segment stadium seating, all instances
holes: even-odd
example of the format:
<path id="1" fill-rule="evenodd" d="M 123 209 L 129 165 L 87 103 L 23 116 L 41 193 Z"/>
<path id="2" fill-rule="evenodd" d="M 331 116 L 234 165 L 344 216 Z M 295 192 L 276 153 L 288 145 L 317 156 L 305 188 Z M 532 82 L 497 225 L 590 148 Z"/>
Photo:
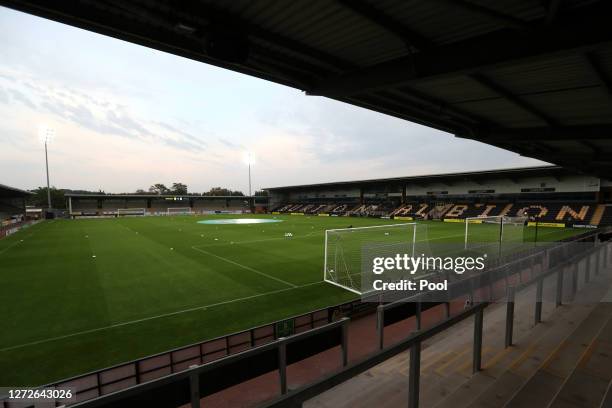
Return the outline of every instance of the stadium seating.
<path id="1" fill-rule="evenodd" d="M 600 221 L 598 225 L 612 225 L 612 205 L 605 205 L 604 208 Z"/>
<path id="2" fill-rule="evenodd" d="M 410 202 L 398 205 L 388 201 L 361 204 L 355 203 L 285 203 L 277 206 L 271 211 L 283 213 L 297 213 L 312 214 L 327 213 L 335 215 L 380 217 L 382 216 L 445 219 L 464 219 L 468 217 L 508 215 L 509 216 L 521 216 L 526 215 L 541 222 L 552 223 L 562 223 L 570 225 L 612 225 L 612 207 L 590 202 L 558 201 L 549 200 L 547 201 L 522 201 L 472 202 L 462 201 L 446 203 L 422 202 Z"/>
<path id="3" fill-rule="evenodd" d="M 72 214 L 97 214 L 99 210 L 98 207 L 98 201 L 94 199 L 89 200 L 85 199 L 81 199 L 77 200 L 72 200 Z"/>

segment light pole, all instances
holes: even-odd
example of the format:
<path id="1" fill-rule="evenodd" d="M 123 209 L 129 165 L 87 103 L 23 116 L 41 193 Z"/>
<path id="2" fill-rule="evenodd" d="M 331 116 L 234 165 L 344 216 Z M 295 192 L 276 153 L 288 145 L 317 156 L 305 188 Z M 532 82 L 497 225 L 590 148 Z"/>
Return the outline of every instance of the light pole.
<path id="1" fill-rule="evenodd" d="M 52 208 L 51 200 L 50 187 L 49 171 L 48 158 L 48 153 L 47 144 L 52 141 L 55 135 L 55 131 L 53 128 L 43 125 L 41 125 L 39 129 L 39 136 L 40 140 L 44 143 L 45 153 L 46 178 L 47 184 L 47 191 L 48 209 Z"/>
<path id="2" fill-rule="evenodd" d="M 252 194 L 251 172 L 251 164 L 254 164 L 254 158 L 251 152 L 245 152 L 244 156 L 244 160 L 245 162 L 248 166 L 248 193 L 249 198 Z"/>

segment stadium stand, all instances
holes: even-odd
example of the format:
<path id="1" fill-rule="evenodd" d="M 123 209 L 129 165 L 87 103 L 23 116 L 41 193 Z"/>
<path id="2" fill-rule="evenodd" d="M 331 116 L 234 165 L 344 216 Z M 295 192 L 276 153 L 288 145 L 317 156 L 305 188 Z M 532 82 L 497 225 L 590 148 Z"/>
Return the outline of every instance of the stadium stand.
<path id="1" fill-rule="evenodd" d="M 146 215 L 168 215 L 168 209 L 187 208 L 194 214 L 216 213 L 242 213 L 251 212 L 254 199 L 253 197 L 233 196 L 224 197 L 194 196 L 152 195 L 119 195 L 109 194 L 99 195 L 68 193 L 66 196 L 71 217 L 88 216 L 115 216 L 119 210 L 132 209 L 145 209 Z M 259 203 L 260 211 L 265 211 L 268 203 Z"/>
<path id="2" fill-rule="evenodd" d="M 394 207 L 392 202 L 377 204 L 359 204 L 355 205 L 339 204 L 320 205 L 308 204 L 288 204 L 279 207 L 273 211 L 281 213 L 301 213 L 313 215 L 321 213 L 327 213 L 346 216 L 399 217 L 454 219 L 463 219 L 471 217 L 505 215 L 512 216 L 522 216 L 526 214 L 531 219 L 549 223 L 560 223 L 580 225 L 607 225 L 610 221 L 610 210 L 604 213 L 606 206 L 590 202 L 568 202 L 540 201 L 518 202 L 472 203 L 464 201 L 459 203 L 449 203 L 439 206 L 432 202 L 409 203 Z"/>
<path id="3" fill-rule="evenodd" d="M 483 172 L 462 173 L 349 182 L 327 183 L 319 185 L 295 186 L 268 189 L 270 194 L 270 208 L 277 213 L 297 213 L 309 215 L 326 214 L 341 216 L 402 217 L 450 220 L 470 217 L 503 215 L 514 216 L 526 215 L 533 221 L 581 226 L 611 225 L 610 210 L 603 199 L 609 199 L 609 192 L 612 187 L 605 180 L 594 177 L 583 176 L 555 166 L 511 169 L 486 171 L 486 180 L 482 180 Z M 441 184 L 449 190 L 438 190 Z"/>
<path id="4" fill-rule="evenodd" d="M 612 205 L 607 205 L 602 208 L 604 208 L 602 214 L 601 212 L 600 224 L 598 225 L 612 225 Z"/>
<path id="5" fill-rule="evenodd" d="M 28 225 L 32 221 L 27 217 L 26 208 L 26 199 L 31 193 L 26 191 L 0 184 L 0 238 L 13 233 L 17 231 L 24 226 Z"/>

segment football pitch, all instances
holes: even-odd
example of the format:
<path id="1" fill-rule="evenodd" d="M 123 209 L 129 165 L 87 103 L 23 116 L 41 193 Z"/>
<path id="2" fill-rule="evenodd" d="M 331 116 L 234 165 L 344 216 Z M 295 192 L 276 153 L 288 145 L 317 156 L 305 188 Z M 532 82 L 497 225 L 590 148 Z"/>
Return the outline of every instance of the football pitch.
<path id="1" fill-rule="evenodd" d="M 355 299 L 358 295 L 323 282 L 324 242 L 325 230 L 407 222 L 371 218 L 284 216 L 217 216 L 137 217 L 45 221 L 0 240 L 0 309 L 3 320 L 0 338 L 0 386 L 29 386 L 38 385 L 282 319 Z M 428 240 L 464 242 L 464 223 L 426 222 Z M 540 228 L 540 240 L 556 240 L 581 232 L 573 229 Z M 235 218 L 273 219 L 281 222 L 254 224 L 204 224 L 197 221 L 234 219 Z"/>

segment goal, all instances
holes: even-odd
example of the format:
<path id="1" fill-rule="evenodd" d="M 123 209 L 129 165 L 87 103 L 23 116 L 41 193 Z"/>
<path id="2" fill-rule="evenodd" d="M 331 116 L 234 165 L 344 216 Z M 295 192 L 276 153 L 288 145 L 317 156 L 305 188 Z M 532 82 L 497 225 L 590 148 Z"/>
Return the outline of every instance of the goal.
<path id="1" fill-rule="evenodd" d="M 146 210 L 143 208 L 120 208 L 118 209 L 117 210 L 117 216 L 143 216 L 146 214 Z"/>
<path id="2" fill-rule="evenodd" d="M 368 283 L 373 278 L 369 272 L 364 276 L 363 271 L 371 271 L 371 260 L 375 257 L 392 257 L 398 254 L 408 253 L 411 257 L 417 250 L 416 246 L 417 240 L 417 223 L 404 223 L 400 224 L 325 230 L 324 281 L 361 295 L 372 290 Z"/>
<path id="3" fill-rule="evenodd" d="M 465 234 L 464 241 L 466 250 L 489 246 L 498 246 L 501 252 L 502 244 L 522 243 L 524 240 L 524 228 L 527 217 L 495 216 L 486 216 L 484 217 L 467 217 L 465 220 Z"/>
<path id="4" fill-rule="evenodd" d="M 186 215 L 193 214 L 192 208 L 190 207 L 176 207 L 174 208 L 167 208 L 167 215 Z"/>

